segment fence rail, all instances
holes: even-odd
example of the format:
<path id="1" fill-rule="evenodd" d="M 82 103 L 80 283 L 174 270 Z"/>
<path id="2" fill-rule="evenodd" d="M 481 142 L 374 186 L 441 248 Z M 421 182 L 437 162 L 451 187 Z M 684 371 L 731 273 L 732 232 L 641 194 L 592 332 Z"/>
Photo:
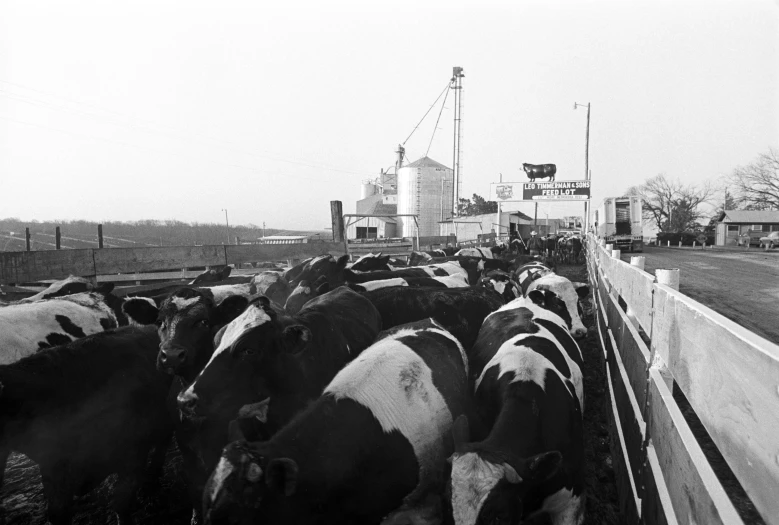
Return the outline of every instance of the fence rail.
<path id="1" fill-rule="evenodd" d="M 779 525 L 779 383 L 779 346 L 743 328 L 669 286 L 658 283 L 652 275 L 622 261 L 590 235 L 587 242 L 588 266 L 598 322 L 597 327 L 605 353 L 611 403 L 610 433 L 622 513 L 628 523 L 675 523 L 738 524 L 743 523 L 673 396 L 674 384 L 683 394 L 766 524 Z"/>
<path id="2" fill-rule="evenodd" d="M 54 250 L 27 252 L 0 252 L 0 284 L 21 283 L 64 278 L 70 275 L 75 275 L 88 277 L 121 273 L 150 272 L 169 270 L 178 270 L 189 267 L 214 266 L 252 262 L 302 259 L 328 253 L 339 256 L 345 253 L 344 243 L 340 242 L 311 242 L 296 244 L 272 245 L 218 245 L 161 247 Z"/>

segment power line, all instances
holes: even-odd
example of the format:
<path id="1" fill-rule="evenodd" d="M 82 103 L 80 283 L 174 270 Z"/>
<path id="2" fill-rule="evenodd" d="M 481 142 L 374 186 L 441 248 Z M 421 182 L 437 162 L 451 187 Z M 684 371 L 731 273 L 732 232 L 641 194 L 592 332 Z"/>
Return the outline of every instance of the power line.
<path id="1" fill-rule="evenodd" d="M 432 145 L 433 140 L 443 111 L 445 107 L 445 105 L 448 95 L 449 90 L 447 88 L 441 107 L 436 123 L 433 129 L 433 131 L 428 148 L 426 152 L 425 156 L 427 156 Z"/>
<path id="2" fill-rule="evenodd" d="M 425 113 L 421 120 L 420 120 L 406 139 L 402 144 L 405 145 L 407 141 L 408 141 L 419 126 L 433 108 L 444 93 L 448 91 L 449 87 L 449 82 L 447 82 L 446 86 L 443 91 L 439 95 L 434 102 Z"/>
<path id="3" fill-rule="evenodd" d="M 188 134 L 174 127 L 156 123 L 150 123 L 147 119 L 145 125 L 119 122 L 102 115 L 56 105 L 44 100 L 32 98 L 26 95 L 0 89 L 0 94 L 17 101 L 41 107 L 99 118 L 106 119 L 114 125 L 126 127 L 172 137 L 181 140 L 191 140 L 192 136 L 199 140 L 203 140 L 236 146 L 239 145 L 234 142 L 197 133 Z M 364 172 L 343 169 L 320 163 L 302 160 L 292 160 L 284 158 L 273 153 L 262 155 L 235 148 L 226 148 L 222 146 L 224 150 L 242 154 L 256 158 L 267 159 L 298 165 L 364 176 Z M 70 98 L 0 79 L 0 83 L 8 84 L 69 101 L 76 104 L 94 108 L 107 113 L 111 113 L 129 120 L 134 118 L 144 123 L 144 119 L 129 116 L 91 104 L 80 102 Z M 175 134 L 154 129 L 154 126 L 176 131 Z"/>

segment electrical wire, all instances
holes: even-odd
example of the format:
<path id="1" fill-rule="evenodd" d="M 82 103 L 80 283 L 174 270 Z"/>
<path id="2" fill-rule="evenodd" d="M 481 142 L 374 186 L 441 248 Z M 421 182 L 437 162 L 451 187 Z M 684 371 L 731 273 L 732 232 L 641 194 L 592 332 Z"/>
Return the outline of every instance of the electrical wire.
<path id="1" fill-rule="evenodd" d="M 407 138 L 403 141 L 402 145 L 405 145 L 407 141 L 408 141 L 419 126 L 429 113 L 435 106 L 440 98 L 449 90 L 450 86 L 450 82 L 448 81 L 445 88 L 439 95 L 434 102 L 429 108 L 422 118 L 417 124 Z"/>
<path id="2" fill-rule="evenodd" d="M 442 103 L 436 123 L 433 129 L 433 131 L 428 148 L 425 154 L 426 158 L 427 157 L 433 141 L 443 111 L 445 107 L 445 105 L 448 95 L 449 90 L 447 88 L 446 94 Z"/>

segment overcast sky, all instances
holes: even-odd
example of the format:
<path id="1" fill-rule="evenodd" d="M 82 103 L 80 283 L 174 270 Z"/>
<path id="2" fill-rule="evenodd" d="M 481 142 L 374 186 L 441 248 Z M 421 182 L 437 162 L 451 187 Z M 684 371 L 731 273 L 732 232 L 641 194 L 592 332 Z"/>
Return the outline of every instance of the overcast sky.
<path id="1" fill-rule="evenodd" d="M 454 65 L 464 67 L 462 163 L 463 194 L 488 196 L 490 182 L 526 180 L 520 163 L 556 163 L 558 181 L 584 178 L 586 109 L 573 109 L 574 102 L 592 103 L 589 157 L 595 203 L 661 172 L 693 183 L 721 177 L 779 144 L 779 3 L 769 0 L 646 1 L 381 2 L 175 2 L 153 1 L 115 2 L 1 1 L 0 12 L 0 218 L 104 220 L 175 219 L 185 221 L 222 222 L 226 207 L 231 224 L 258 224 L 291 229 L 320 229 L 330 226 L 329 200 L 343 200 L 345 212 L 354 212 L 361 181 L 394 164 L 394 153 L 447 85 Z M 451 167 L 453 100 L 449 96 L 433 139 L 440 102 L 405 145 L 410 161 L 428 155 Z M 542 204 L 538 216 L 563 216 L 582 209 L 582 204 Z M 532 215 L 532 203 L 518 206 Z"/>

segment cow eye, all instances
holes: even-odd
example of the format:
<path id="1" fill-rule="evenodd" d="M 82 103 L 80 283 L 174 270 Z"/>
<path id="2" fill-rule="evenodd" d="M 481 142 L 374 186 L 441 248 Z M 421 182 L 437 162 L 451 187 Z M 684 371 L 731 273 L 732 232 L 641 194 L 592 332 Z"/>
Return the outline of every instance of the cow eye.
<path id="1" fill-rule="evenodd" d="M 240 354 L 243 356 L 252 356 L 256 354 L 257 353 L 255 348 L 251 347 L 246 347 L 242 349 L 241 348 Z"/>
<path id="2" fill-rule="evenodd" d="M 202 319 L 196 323 L 196 326 L 206 328 L 210 325 L 209 324 L 208 320 L 204 319 Z"/>

